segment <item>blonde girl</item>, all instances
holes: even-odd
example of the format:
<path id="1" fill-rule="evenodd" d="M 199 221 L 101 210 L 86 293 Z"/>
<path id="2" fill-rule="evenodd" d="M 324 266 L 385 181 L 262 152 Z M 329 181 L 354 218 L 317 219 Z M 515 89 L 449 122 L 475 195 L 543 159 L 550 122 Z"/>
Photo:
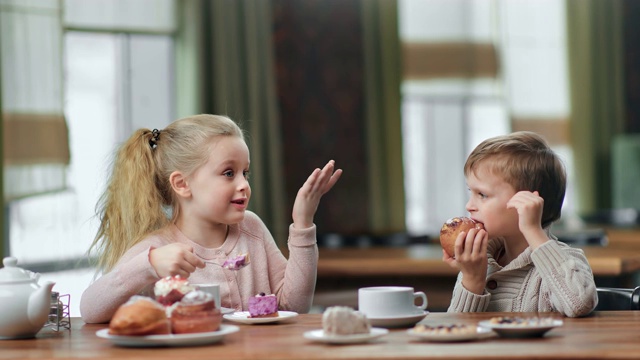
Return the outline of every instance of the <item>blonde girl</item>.
<path id="1" fill-rule="evenodd" d="M 178 120 L 161 130 L 139 129 L 118 149 L 108 185 L 97 206 L 101 224 L 90 250 L 98 253 L 98 265 L 102 275 L 86 289 L 81 298 L 80 309 L 84 321 L 88 323 L 108 322 L 117 308 L 133 295 L 152 295 L 155 282 L 165 276 L 180 275 L 195 283 L 219 283 L 222 307 L 246 310 L 248 298 L 260 292 L 276 294 L 280 309 L 307 313 L 312 302 L 315 285 L 318 254 L 313 218 L 322 195 L 329 191 L 341 176 L 342 170 L 335 170 L 333 161 L 329 161 L 323 169 L 315 169 L 300 189 L 294 203 L 288 241 L 289 256 L 288 261 L 276 245 L 271 234 L 259 217 L 247 209 L 251 195 L 248 179 L 250 156 L 242 131 L 236 123 L 227 117 L 203 114 Z M 250 253 L 251 264 L 237 272 L 215 266 L 235 254 Z"/>

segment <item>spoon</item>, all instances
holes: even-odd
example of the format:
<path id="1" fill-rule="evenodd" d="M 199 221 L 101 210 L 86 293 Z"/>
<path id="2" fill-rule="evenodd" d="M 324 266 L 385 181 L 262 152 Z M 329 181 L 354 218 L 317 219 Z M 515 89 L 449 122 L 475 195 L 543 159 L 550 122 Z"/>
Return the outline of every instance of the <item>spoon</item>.
<path id="1" fill-rule="evenodd" d="M 242 254 L 229 258 L 222 263 L 224 264 L 215 263 L 217 262 L 209 261 L 205 260 L 204 262 L 208 264 L 212 264 L 221 267 L 225 269 L 237 271 L 245 267 L 250 264 L 249 258 L 249 254 Z"/>

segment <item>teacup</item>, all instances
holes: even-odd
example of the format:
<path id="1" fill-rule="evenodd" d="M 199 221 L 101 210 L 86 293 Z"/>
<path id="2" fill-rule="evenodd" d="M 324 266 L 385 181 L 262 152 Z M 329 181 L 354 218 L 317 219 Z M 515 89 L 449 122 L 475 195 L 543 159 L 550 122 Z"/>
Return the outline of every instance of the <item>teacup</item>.
<path id="1" fill-rule="evenodd" d="M 428 304 L 427 295 L 423 292 L 414 292 L 414 288 L 410 287 L 394 286 L 382 286 L 378 287 L 372 287 L 360 288 L 358 291 L 358 310 L 371 318 L 392 317 L 399 317 L 423 314 Z M 415 299 L 422 298 L 422 303 L 418 306 L 415 305 Z"/>
<path id="2" fill-rule="evenodd" d="M 220 291 L 220 285 L 218 284 L 206 283 L 208 284 L 193 284 L 198 290 L 209 293 L 214 296 L 215 305 L 217 308 L 221 308 Z"/>

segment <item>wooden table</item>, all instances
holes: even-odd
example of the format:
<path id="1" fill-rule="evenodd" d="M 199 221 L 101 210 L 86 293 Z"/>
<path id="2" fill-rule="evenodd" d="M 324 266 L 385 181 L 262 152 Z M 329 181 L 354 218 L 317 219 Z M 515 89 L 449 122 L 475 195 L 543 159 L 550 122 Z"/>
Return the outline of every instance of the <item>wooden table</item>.
<path id="1" fill-rule="evenodd" d="M 401 248 L 386 248 L 382 247 L 366 248 L 321 249 L 318 270 L 319 277 L 332 276 L 397 275 L 420 275 L 427 276 L 456 275 L 458 272 L 442 261 L 442 251 L 439 245 L 430 244 Z M 640 248 L 629 248 L 620 246 L 592 247 L 582 247 L 595 276 L 618 276 L 632 273 L 640 270 Z"/>
<path id="2" fill-rule="evenodd" d="M 320 307 L 336 304 L 341 304 L 355 307 L 357 303 L 357 289 L 364 286 L 397 285 L 410 286 L 427 293 L 429 300 L 429 309 L 437 311 L 446 311 L 458 272 L 442 261 L 442 251 L 439 244 L 424 244 L 405 247 L 390 248 L 388 247 L 320 249 L 315 304 Z M 610 246 L 588 246 L 582 247 L 593 271 L 597 286 L 633 287 L 633 275 L 640 270 L 640 247 L 625 246 L 612 242 Z"/>
<path id="3" fill-rule="evenodd" d="M 637 358 L 640 353 L 640 312 L 622 311 L 618 312 L 599 312 L 587 318 L 565 318 L 563 326 L 553 329 L 542 338 L 510 339 L 495 337 L 478 341 L 457 343 L 431 343 L 417 340 L 407 334 L 405 329 L 391 329 L 390 333 L 370 343 L 351 345 L 331 345 L 313 342 L 303 337 L 303 332 L 321 328 L 321 314 L 301 315 L 285 323 L 258 325 L 239 325 L 240 331 L 226 336 L 220 343 L 194 347 L 158 348 L 125 348 L 112 345 L 109 340 L 99 338 L 94 334 L 106 325 L 85 324 L 78 318 L 72 318 L 72 330 L 57 332 L 47 329 L 42 330 L 35 339 L 23 340 L 0 340 L 0 359 L 50 359 L 57 358 L 76 359 L 80 358 L 97 359 L 269 359 L 406 359 L 432 358 L 437 359 L 467 358 L 472 359 L 608 359 Z M 472 324 L 500 315 L 530 316 L 534 314 L 494 313 L 431 313 L 421 322 L 429 324 L 459 323 Z"/>

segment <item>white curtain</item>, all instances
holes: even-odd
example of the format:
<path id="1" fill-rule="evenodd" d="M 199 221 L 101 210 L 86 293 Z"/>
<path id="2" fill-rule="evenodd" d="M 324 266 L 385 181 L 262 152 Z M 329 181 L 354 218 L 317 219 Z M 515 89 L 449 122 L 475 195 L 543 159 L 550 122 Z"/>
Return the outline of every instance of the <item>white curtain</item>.
<path id="1" fill-rule="evenodd" d="M 62 190 L 66 185 L 65 175 L 69 157 L 67 128 L 63 113 L 62 60 L 62 35 L 60 3 L 56 0 L 42 0 L 26 2 L 5 0 L 0 0 L 0 44 L 2 79 L 2 97 L 4 176 L 4 202 L 32 195 Z"/>

